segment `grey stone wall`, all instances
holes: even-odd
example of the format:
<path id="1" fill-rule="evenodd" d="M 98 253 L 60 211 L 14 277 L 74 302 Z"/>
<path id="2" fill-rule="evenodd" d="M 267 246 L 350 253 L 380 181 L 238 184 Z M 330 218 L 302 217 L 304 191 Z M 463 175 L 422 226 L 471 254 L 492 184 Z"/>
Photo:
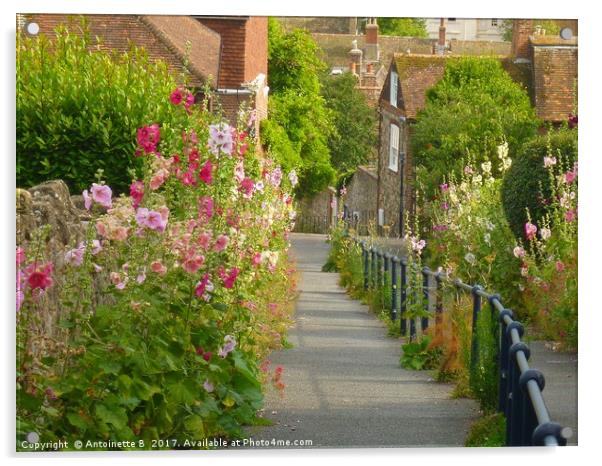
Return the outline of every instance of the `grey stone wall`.
<path id="1" fill-rule="evenodd" d="M 346 188 L 347 192 L 346 196 L 341 200 L 342 205 L 340 207 L 345 214 L 348 221 L 360 234 L 367 234 L 370 227 L 376 227 L 376 222 L 378 183 L 377 175 L 375 169 L 363 166 L 359 166 Z"/>
<path id="2" fill-rule="evenodd" d="M 304 233 L 328 233 L 333 221 L 333 209 L 331 206 L 332 199 L 336 199 L 336 190 L 333 188 L 329 188 L 321 192 L 310 198 L 304 198 L 297 201 L 297 217 L 295 223 L 294 231 Z"/>

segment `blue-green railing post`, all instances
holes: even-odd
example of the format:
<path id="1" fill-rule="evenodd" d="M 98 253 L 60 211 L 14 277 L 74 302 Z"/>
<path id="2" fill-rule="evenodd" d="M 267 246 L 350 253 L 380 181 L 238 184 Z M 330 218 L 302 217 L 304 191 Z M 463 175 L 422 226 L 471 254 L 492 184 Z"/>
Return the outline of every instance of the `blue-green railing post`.
<path id="1" fill-rule="evenodd" d="M 397 316 L 397 264 L 399 263 L 399 259 L 394 255 L 391 260 L 391 312 L 390 317 L 392 321 L 395 321 Z"/>
<path id="2" fill-rule="evenodd" d="M 363 285 L 365 292 L 368 288 L 369 284 L 369 260 L 368 251 L 366 248 L 366 244 L 362 241 L 361 243 L 363 263 L 363 279 L 364 277 Z"/>
<path id="3" fill-rule="evenodd" d="M 400 319 L 400 333 L 403 337 L 407 335 L 407 323 L 406 319 L 407 301 L 407 263 L 405 259 L 402 259 L 400 263 L 401 276 L 400 291 L 401 302 L 400 303 L 400 311 L 399 315 Z"/>
<path id="4" fill-rule="evenodd" d="M 505 309 L 499 314 L 500 326 L 500 350 L 498 358 L 499 370 L 498 393 L 498 412 L 506 413 L 506 406 L 508 402 L 509 393 L 508 386 L 508 374 L 509 370 L 508 361 L 509 344 L 510 338 L 509 333 L 507 330 L 506 317 L 512 319 L 513 315 L 512 311 L 509 309 Z"/>
<path id="5" fill-rule="evenodd" d="M 374 247 L 371 247 L 370 251 L 371 257 L 371 273 L 370 286 L 372 289 L 375 288 L 376 284 L 376 266 L 377 268 L 376 259 L 376 251 Z"/>
<path id="6" fill-rule="evenodd" d="M 430 305 L 429 282 L 430 270 L 428 267 L 424 267 L 422 271 L 423 277 L 423 290 L 424 308 L 424 312 L 427 314 L 421 318 L 421 326 L 423 334 L 429 325 L 429 320 L 428 315 L 430 311 Z"/>
<path id="7" fill-rule="evenodd" d="M 472 328 L 471 343 L 470 370 L 470 374 L 469 376 L 471 388 L 474 388 L 475 375 L 479 356 L 478 351 L 479 353 L 478 330 L 477 332 L 478 321 L 481 309 L 481 298 L 478 293 L 483 289 L 478 285 L 474 285 L 471 292 L 473 296 Z"/>

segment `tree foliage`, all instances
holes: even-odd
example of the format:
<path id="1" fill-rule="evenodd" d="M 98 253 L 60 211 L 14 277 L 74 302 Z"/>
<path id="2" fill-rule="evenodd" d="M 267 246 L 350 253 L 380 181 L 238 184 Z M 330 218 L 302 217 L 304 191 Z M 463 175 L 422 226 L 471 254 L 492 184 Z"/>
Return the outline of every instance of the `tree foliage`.
<path id="1" fill-rule="evenodd" d="M 321 86 L 319 76 L 327 67 L 319 56 L 319 47 L 307 32 L 298 29 L 286 34 L 276 19 L 269 19 L 268 68 L 271 92 L 269 107 L 269 118 L 262 123 L 262 144 L 270 150 L 277 161 L 289 170 L 293 168 L 298 169 L 300 177 L 298 193 L 301 197 L 316 194 L 333 182 L 336 173 L 330 162 L 329 140 L 335 133 L 332 123 L 333 115 L 321 94 Z"/>
<path id="2" fill-rule="evenodd" d="M 62 178 L 74 192 L 81 191 L 95 181 L 95 171 L 102 169 L 106 180 L 118 192 L 125 191 L 131 180 L 127 170 L 140 167 L 140 161 L 131 157 L 136 147 L 136 129 L 149 121 L 164 121 L 168 124 L 169 102 L 158 101 L 155 96 L 164 96 L 175 87 L 174 79 L 170 76 L 165 64 L 151 61 L 143 50 L 134 48 L 122 55 L 96 49 L 96 41 L 91 39 L 84 23 L 81 34 L 70 33 L 65 27 L 58 27 L 56 39 L 51 42 L 46 36 L 26 38 L 19 34 L 17 52 L 16 109 L 17 186 L 28 187 L 53 178 Z"/>
<path id="3" fill-rule="evenodd" d="M 345 73 L 341 75 L 322 75 L 322 91 L 327 107 L 333 111 L 334 115 L 333 121 L 337 134 L 330 138 L 328 145 L 330 150 L 332 165 L 342 174 L 355 170 L 357 166 L 364 163 L 368 160 L 371 149 L 377 145 L 376 120 L 376 115 L 374 111 L 368 104 L 365 96 L 356 88 L 357 80 L 351 73 Z"/>
<path id="4" fill-rule="evenodd" d="M 428 37 L 425 19 L 419 18 L 392 18 L 388 17 L 386 18 L 378 18 L 377 21 L 380 33 L 384 35 L 421 37 L 423 38 Z"/>
<path id="5" fill-rule="evenodd" d="M 431 195 L 438 183 L 451 174 L 457 175 L 468 160 L 478 164 L 488 160 L 492 162 L 495 170 L 499 161 L 496 156 L 498 146 L 507 142 L 512 153 L 525 141 L 535 134 L 538 122 L 526 91 L 505 72 L 499 61 L 493 58 L 462 57 L 448 60 L 445 73 L 440 82 L 427 92 L 427 102 L 424 110 L 420 112 L 412 139 L 412 145 L 417 165 L 422 167 L 423 181 Z"/>

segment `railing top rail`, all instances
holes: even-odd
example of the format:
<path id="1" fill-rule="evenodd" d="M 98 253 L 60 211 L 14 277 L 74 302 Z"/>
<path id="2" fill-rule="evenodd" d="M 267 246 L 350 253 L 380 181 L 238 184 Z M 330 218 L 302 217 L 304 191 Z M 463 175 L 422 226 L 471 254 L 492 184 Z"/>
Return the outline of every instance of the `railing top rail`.
<path id="1" fill-rule="evenodd" d="M 522 325 L 512 318 L 512 311 L 504 307 L 498 294 L 489 293 L 478 285 L 469 285 L 458 278 L 454 278 L 447 273 L 440 270 L 435 271 L 427 267 L 423 267 L 422 273 L 433 277 L 439 281 L 449 282 L 457 288 L 473 294 L 489 301 L 490 305 L 498 312 L 500 321 L 504 323 L 509 330 L 509 337 L 512 345 L 516 345 L 516 360 L 521 376 L 525 374 L 529 375 L 534 372 L 529 366 L 528 361 L 530 350 L 521 340 L 521 336 L 524 331 Z M 532 404 L 538 423 L 539 427 L 543 427 L 543 444 L 547 446 L 559 446 L 558 440 L 554 434 L 548 433 L 555 425 L 550 420 L 550 416 L 542 394 L 542 388 L 534 378 L 529 378 L 526 383 L 527 392 Z M 351 236 L 351 238 L 365 250 L 379 254 L 384 253 L 377 245 L 368 245 L 367 241 Z M 406 259 L 388 255 L 403 265 L 408 265 Z"/>

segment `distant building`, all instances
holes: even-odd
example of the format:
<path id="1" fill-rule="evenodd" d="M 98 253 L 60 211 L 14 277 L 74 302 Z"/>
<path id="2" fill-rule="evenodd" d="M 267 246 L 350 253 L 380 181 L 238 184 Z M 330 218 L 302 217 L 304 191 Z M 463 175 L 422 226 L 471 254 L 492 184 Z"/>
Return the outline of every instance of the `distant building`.
<path id="1" fill-rule="evenodd" d="M 446 30 L 446 34 L 449 40 L 468 40 L 503 41 L 502 19 L 486 19 L 464 18 L 444 18 Z M 440 18 L 425 18 L 427 32 L 430 38 L 435 39 L 439 37 Z"/>

